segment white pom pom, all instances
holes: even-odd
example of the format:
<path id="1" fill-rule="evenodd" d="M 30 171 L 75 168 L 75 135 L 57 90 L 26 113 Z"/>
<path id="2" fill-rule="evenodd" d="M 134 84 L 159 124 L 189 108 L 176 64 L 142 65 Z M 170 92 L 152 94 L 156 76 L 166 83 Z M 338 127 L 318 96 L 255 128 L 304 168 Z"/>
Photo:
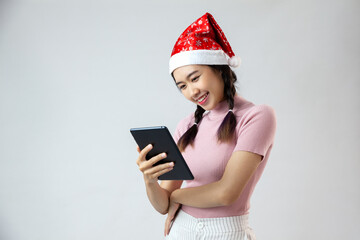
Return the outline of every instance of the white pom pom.
<path id="1" fill-rule="evenodd" d="M 231 67 L 236 67 L 240 66 L 241 62 L 241 61 L 240 57 L 236 56 L 232 56 L 234 57 L 229 58 L 228 62 Z"/>

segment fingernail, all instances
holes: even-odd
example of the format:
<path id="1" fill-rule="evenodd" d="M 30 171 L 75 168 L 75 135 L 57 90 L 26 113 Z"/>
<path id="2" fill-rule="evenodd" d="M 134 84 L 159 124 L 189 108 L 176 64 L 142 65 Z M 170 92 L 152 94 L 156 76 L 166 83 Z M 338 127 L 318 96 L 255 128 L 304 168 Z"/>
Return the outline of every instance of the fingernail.
<path id="1" fill-rule="evenodd" d="M 174 162 L 171 162 L 167 165 L 171 166 L 174 166 Z"/>
<path id="2" fill-rule="evenodd" d="M 161 157 L 162 155 L 162 157 L 166 157 L 166 153 L 162 153 Z"/>
<path id="3" fill-rule="evenodd" d="M 152 148 L 152 144 L 150 144 L 146 147 L 151 148 Z"/>

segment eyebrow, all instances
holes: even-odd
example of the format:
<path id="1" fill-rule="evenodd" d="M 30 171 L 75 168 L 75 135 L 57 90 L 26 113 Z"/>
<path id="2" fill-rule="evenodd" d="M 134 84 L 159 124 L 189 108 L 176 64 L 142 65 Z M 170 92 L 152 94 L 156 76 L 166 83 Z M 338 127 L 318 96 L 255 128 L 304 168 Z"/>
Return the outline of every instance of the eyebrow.
<path id="1" fill-rule="evenodd" d="M 198 70 L 196 70 L 194 71 L 189 74 L 187 74 L 189 75 L 185 78 L 188 79 L 194 74 L 198 72 Z M 184 82 L 181 81 L 180 81 L 175 84 L 177 85 L 179 84 Z"/>

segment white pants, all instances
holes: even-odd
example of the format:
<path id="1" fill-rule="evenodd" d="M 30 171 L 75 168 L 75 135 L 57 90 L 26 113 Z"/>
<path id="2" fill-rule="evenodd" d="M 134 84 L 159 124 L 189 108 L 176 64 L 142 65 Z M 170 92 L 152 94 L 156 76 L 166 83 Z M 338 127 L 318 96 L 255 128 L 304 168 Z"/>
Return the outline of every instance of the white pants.
<path id="1" fill-rule="evenodd" d="M 168 240 L 235 240 L 257 240 L 253 231 L 248 225 L 248 219 L 249 215 L 236 216 L 232 217 L 212 218 L 196 218 L 180 210 L 173 223 L 169 235 L 165 238 Z"/>

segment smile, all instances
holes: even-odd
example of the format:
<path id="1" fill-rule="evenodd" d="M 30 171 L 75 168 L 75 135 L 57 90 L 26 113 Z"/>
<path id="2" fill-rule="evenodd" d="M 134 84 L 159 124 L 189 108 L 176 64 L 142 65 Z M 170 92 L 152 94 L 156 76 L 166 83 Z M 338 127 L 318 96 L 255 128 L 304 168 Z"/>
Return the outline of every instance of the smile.
<path id="1" fill-rule="evenodd" d="M 206 93 L 206 94 L 197 99 L 196 101 L 201 105 L 205 103 L 208 97 L 209 93 Z"/>

